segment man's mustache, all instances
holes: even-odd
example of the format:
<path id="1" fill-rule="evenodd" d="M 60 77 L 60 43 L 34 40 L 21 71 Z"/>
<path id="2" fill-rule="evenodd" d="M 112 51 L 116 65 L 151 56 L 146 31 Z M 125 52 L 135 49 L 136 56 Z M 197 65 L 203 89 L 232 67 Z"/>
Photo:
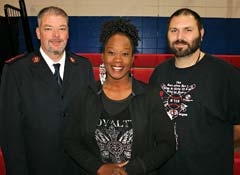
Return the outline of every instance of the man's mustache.
<path id="1" fill-rule="evenodd" d="M 188 43 L 186 41 L 182 40 L 177 40 L 173 43 L 176 44 L 183 44 L 188 45 Z"/>

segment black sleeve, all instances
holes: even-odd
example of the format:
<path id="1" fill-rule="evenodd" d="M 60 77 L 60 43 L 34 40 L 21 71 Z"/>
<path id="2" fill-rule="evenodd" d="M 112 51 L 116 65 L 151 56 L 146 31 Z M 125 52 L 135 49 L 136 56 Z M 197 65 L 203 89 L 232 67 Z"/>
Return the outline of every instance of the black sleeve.
<path id="1" fill-rule="evenodd" d="M 1 145 L 3 153 L 5 163 L 6 167 L 6 173 L 9 175 L 18 175 L 22 174 L 27 175 L 28 168 L 26 160 L 26 155 L 24 142 L 23 131 L 23 120 L 24 116 L 22 115 L 20 106 L 21 106 L 20 94 L 18 90 L 19 86 L 18 81 L 17 74 L 13 68 L 9 65 L 5 65 L 2 76 L 0 92 L 0 107 L 1 139 Z"/>
<path id="2" fill-rule="evenodd" d="M 149 129 L 152 129 L 152 136 L 148 137 L 153 137 L 154 145 L 153 149 L 149 150 L 142 156 L 130 161 L 128 165 L 126 167 L 127 172 L 132 175 L 137 174 L 146 174 L 152 172 L 150 171 L 155 171 L 159 168 L 172 156 L 173 156 L 176 151 L 176 145 L 174 131 L 173 123 L 167 115 L 165 110 L 164 109 L 162 101 L 156 89 L 153 91 L 149 90 L 148 97 L 147 103 L 150 108 L 148 112 L 149 117 L 151 121 L 150 120 L 150 124 Z"/>
<path id="3" fill-rule="evenodd" d="M 88 136 L 85 134 L 88 126 L 86 126 L 83 120 L 85 120 L 87 116 L 87 113 L 85 112 L 86 106 L 87 97 L 85 89 L 82 89 L 79 93 L 75 98 L 73 102 L 72 106 L 70 110 L 70 115 L 68 123 L 66 128 L 64 141 L 65 143 L 65 147 L 67 154 L 69 154 L 79 165 L 79 166 L 87 172 L 91 174 L 96 174 L 97 171 L 99 167 L 103 164 L 101 160 L 98 156 L 97 152 L 92 151 L 91 147 L 95 145 L 92 140 L 95 137 L 92 135 L 88 135 Z M 90 109 L 89 106 L 88 109 Z"/>
<path id="4" fill-rule="evenodd" d="M 230 88 L 227 90 L 228 97 L 227 102 L 228 100 L 228 115 L 229 119 L 232 124 L 240 124 L 240 109 L 239 105 L 240 93 L 240 69 L 234 67 L 228 72 L 230 72 L 228 76 L 228 86 L 226 87 Z"/>

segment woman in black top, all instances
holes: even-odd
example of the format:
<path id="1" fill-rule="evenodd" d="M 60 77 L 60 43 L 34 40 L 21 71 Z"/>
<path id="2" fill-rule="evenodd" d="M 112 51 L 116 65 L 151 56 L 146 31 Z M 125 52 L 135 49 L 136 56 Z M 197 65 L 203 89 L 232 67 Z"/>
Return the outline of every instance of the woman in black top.
<path id="1" fill-rule="evenodd" d="M 149 88 L 143 83 L 133 78 L 130 74 L 131 67 L 134 59 L 134 53 L 138 44 L 139 37 L 137 28 L 125 19 L 119 19 L 110 21 L 104 24 L 100 38 L 103 45 L 102 56 L 103 66 L 100 71 L 100 76 L 101 84 L 99 81 L 96 86 L 87 88 L 81 91 L 72 106 L 72 111 L 69 124 L 66 131 L 65 140 L 66 152 L 78 163 L 84 174 L 113 175 L 156 174 L 158 168 L 166 162 L 175 152 L 175 139 L 172 125 L 170 120 L 167 116 L 162 105 L 160 96 L 158 91 Z"/>

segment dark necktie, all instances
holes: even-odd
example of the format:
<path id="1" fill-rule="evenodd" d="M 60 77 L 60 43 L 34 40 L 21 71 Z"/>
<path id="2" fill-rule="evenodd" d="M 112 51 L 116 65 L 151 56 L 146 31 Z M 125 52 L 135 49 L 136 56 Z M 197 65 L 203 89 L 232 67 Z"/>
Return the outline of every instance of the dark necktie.
<path id="1" fill-rule="evenodd" d="M 60 76 L 59 70 L 60 64 L 58 63 L 54 64 L 53 65 L 55 69 L 54 76 L 54 77 L 56 80 L 59 87 L 63 86 L 62 85 L 62 80 Z"/>

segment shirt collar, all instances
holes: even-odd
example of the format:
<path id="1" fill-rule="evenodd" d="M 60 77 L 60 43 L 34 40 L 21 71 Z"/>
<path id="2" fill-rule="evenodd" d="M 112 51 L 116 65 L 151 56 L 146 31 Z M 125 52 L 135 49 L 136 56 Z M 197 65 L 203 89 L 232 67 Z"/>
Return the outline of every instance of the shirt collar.
<path id="1" fill-rule="evenodd" d="M 48 56 L 47 55 L 43 50 L 41 46 L 40 48 L 40 52 L 43 58 L 52 72 L 54 73 L 55 69 L 54 70 L 53 64 L 58 63 L 60 63 L 61 67 L 60 65 L 60 75 L 63 79 L 64 68 L 65 66 L 66 54 L 65 50 L 62 56 L 58 62 L 55 62 Z"/>

